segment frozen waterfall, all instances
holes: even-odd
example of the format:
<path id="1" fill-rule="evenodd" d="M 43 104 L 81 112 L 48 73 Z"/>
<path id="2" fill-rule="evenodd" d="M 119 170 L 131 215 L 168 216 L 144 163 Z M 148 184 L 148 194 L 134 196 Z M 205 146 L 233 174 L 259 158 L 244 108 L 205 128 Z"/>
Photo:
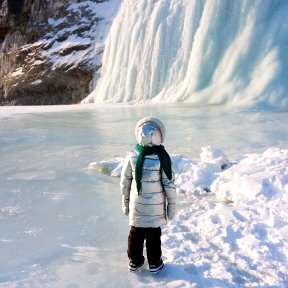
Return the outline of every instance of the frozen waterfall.
<path id="1" fill-rule="evenodd" d="M 288 99 L 287 95 L 288 87 L 287 77 L 288 73 L 288 44 L 287 40 L 288 30 L 288 23 L 286 19 L 288 12 L 288 2 L 284 0 L 244 0 L 240 1 L 222 0 L 205 1 L 177 0 L 138 0 L 123 0 L 118 13 L 114 20 L 107 40 L 103 58 L 102 75 L 94 91 L 83 101 L 84 103 L 101 102 L 141 103 L 146 102 L 183 102 L 200 105 L 215 104 L 268 108 L 279 110 L 287 110 Z"/>

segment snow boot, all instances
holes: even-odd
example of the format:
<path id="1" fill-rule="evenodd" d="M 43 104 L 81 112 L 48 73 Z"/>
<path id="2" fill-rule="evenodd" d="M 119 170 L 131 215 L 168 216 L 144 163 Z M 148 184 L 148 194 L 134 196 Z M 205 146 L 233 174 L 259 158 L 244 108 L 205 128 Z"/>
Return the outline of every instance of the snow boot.
<path id="1" fill-rule="evenodd" d="M 164 264 L 162 258 L 161 258 L 159 262 L 156 264 L 151 264 L 151 265 L 149 264 L 150 273 L 156 274 L 157 273 L 164 267 Z"/>
<path id="2" fill-rule="evenodd" d="M 143 255 L 142 258 L 140 261 L 135 262 L 134 263 L 131 259 L 128 265 L 128 271 L 135 272 L 141 267 L 142 267 L 145 261 L 145 257 Z"/>

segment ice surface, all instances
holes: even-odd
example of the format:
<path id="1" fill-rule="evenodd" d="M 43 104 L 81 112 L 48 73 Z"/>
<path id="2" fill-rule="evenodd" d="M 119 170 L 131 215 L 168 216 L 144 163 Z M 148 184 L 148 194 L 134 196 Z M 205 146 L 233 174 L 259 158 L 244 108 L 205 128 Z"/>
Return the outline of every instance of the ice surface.
<path id="1" fill-rule="evenodd" d="M 96 88 L 84 102 L 99 102 L 104 101 L 136 103 L 149 101 L 156 102 L 186 102 L 196 104 L 225 104 L 230 106 L 249 106 L 265 108 L 269 107 L 286 111 L 288 104 L 286 94 L 287 88 L 287 45 L 286 36 L 288 32 L 286 17 L 288 10 L 288 2 L 284 0 L 253 1 L 249 0 L 235 1 L 195 1 L 187 0 L 155 1 L 151 0 L 143 1 L 124 0 L 121 4 L 119 11 L 113 22 L 105 47 L 103 58 L 103 74 Z"/>
<path id="2" fill-rule="evenodd" d="M 179 106 L 95 107 L 78 105 L 63 107 L 1 107 L 0 112 L 1 125 L 0 134 L 0 224 L 0 288 L 34 287 L 213 287 L 284 287 L 288 285 L 287 273 L 288 181 L 287 169 L 288 153 L 287 113 L 231 111 L 217 107 L 206 109 Z M 137 274 L 128 273 L 126 249 L 129 228 L 127 218 L 122 214 L 119 187 L 119 178 L 106 175 L 114 171 L 114 176 L 119 176 L 121 160 L 135 145 L 134 126 L 140 117 L 156 114 L 167 125 L 167 140 L 165 146 L 172 156 L 173 163 L 177 178 L 178 210 L 176 218 L 163 229 L 163 255 L 166 266 L 160 275 L 150 276 L 146 266 Z"/>
<path id="3" fill-rule="evenodd" d="M 73 57 L 55 58 L 52 53 L 80 44 L 91 44 L 96 56 L 102 48 L 111 20 L 121 4 L 105 46 L 102 77 L 96 89 L 84 102 L 110 101 L 117 102 L 162 102 L 157 106 L 106 106 L 0 107 L 0 152 L 0 288 L 51 287 L 81 288 L 102 287 L 288 287 L 288 241 L 288 190 L 288 142 L 287 113 L 259 112 L 259 107 L 287 111 L 287 29 L 286 20 L 288 8 L 287 1 L 216 1 L 164 0 L 154 1 L 114 0 L 96 5 L 90 1 L 70 4 L 71 12 L 83 6 L 107 20 L 93 27 L 95 41 L 78 39 L 71 34 L 64 45 L 54 46 L 46 52 L 55 66 L 68 62 L 75 63 L 86 56 L 81 51 Z M 146 264 L 140 274 L 127 273 L 126 245 L 129 227 L 127 218 L 122 214 L 119 191 L 119 176 L 123 158 L 135 145 L 134 126 L 140 118 L 147 115 L 160 117 L 167 126 L 167 140 L 165 146 L 171 155 L 175 172 L 178 198 L 178 212 L 176 218 L 163 228 L 163 256 L 166 268 L 158 275 L 150 276 Z M 213 107 L 207 108 L 207 104 L 228 104 L 229 108 Z M 186 102 L 186 105 L 164 105 L 163 102 Z M 250 110 L 233 110 L 233 106 L 248 106 Z M 49 19 L 51 26 L 60 24 Z"/>

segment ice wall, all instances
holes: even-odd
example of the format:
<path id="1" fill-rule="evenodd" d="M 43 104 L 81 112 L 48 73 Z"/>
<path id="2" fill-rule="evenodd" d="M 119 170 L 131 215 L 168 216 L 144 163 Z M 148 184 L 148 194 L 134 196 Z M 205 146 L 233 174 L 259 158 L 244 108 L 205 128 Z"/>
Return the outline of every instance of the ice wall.
<path id="1" fill-rule="evenodd" d="M 288 105 L 288 83 L 287 79 L 288 71 L 288 22 L 286 18 L 288 14 L 288 1 L 284 0 L 200 0 L 157 0 L 123 0 L 118 14 L 114 20 L 106 45 L 104 54 L 102 75 L 95 90 L 83 101 L 84 103 L 105 101 L 130 103 L 153 102 L 184 102 L 196 104 L 223 104 L 240 106 L 257 107 L 287 110 Z"/>

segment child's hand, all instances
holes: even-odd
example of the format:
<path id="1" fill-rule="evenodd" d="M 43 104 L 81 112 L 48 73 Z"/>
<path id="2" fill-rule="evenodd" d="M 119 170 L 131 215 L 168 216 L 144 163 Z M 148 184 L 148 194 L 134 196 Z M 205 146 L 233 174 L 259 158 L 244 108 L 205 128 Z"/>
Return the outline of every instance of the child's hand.
<path id="1" fill-rule="evenodd" d="M 124 215 L 128 215 L 129 213 L 129 198 L 127 196 L 123 195 L 122 196 L 122 210 L 124 214 Z"/>
<path id="2" fill-rule="evenodd" d="M 167 207 L 167 217 L 170 221 L 171 220 L 174 218 L 175 214 L 175 205 L 173 204 L 168 204 Z"/>
<path id="3" fill-rule="evenodd" d="M 127 207 L 122 206 L 122 210 L 124 214 L 125 215 L 129 215 L 129 208 Z"/>

